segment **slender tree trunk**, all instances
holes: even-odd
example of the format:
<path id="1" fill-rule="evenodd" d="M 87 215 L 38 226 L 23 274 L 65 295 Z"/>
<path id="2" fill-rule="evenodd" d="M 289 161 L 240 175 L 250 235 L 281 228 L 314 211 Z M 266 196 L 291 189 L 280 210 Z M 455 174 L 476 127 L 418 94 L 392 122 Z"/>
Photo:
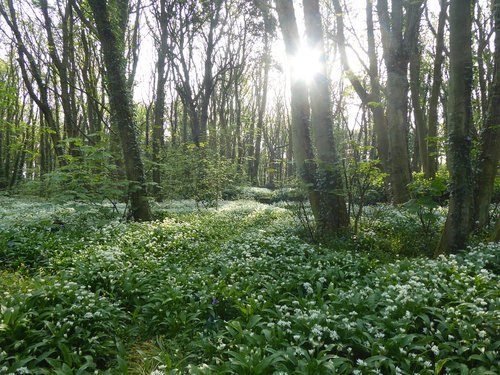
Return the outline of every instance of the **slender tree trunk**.
<path id="1" fill-rule="evenodd" d="M 415 33 L 411 36 L 410 43 L 410 91 L 415 125 L 416 137 L 418 149 L 418 159 L 423 170 L 425 178 L 430 178 L 429 158 L 427 144 L 427 135 L 428 135 L 425 117 L 421 102 L 421 80 L 420 76 L 421 64 L 421 50 L 419 47 L 419 33 Z"/>
<path id="2" fill-rule="evenodd" d="M 62 29 L 63 38 L 62 39 L 62 56 L 60 56 L 54 38 L 52 21 L 49 14 L 47 0 L 40 0 L 39 4 L 44 18 L 44 24 L 47 35 L 47 39 L 49 54 L 55 71 L 58 76 L 58 80 L 53 80 L 59 82 L 60 90 L 60 98 L 62 106 L 64 118 L 63 120 L 66 137 L 70 138 L 69 145 L 69 153 L 75 157 L 79 157 L 81 154 L 78 149 L 76 138 L 79 136 L 77 128 L 76 119 L 77 114 L 74 110 L 74 105 L 72 102 L 71 88 L 69 60 L 72 37 L 68 35 L 71 22 L 73 22 L 72 11 L 73 1 L 68 1 L 64 14 L 61 15 L 63 20 Z"/>
<path id="3" fill-rule="evenodd" d="M 160 45 L 158 50 L 156 91 L 154 109 L 154 116 L 152 136 L 152 160 L 153 164 L 152 171 L 152 180 L 156 185 L 154 190 L 157 199 L 161 201 L 161 183 L 160 152 L 164 145 L 164 127 L 163 127 L 165 112 L 165 87 L 167 76 L 165 69 L 166 57 L 168 50 L 168 32 L 166 28 L 168 23 L 168 18 L 165 0 L 160 1 Z"/>
<path id="4" fill-rule="evenodd" d="M 207 45 L 206 52 L 206 57 L 204 63 L 203 90 L 203 94 L 201 97 L 201 110 L 199 132 L 198 137 L 199 143 L 205 143 L 207 140 L 207 129 L 208 124 L 210 99 L 214 88 L 213 65 L 214 64 L 213 57 L 216 45 L 215 34 L 215 30 L 219 22 L 222 3 L 222 0 L 213 0 L 213 7 L 211 11 L 209 30 L 206 40 Z"/>
<path id="5" fill-rule="evenodd" d="M 455 252 L 465 248 L 471 226 L 472 212 L 472 195 L 471 140 L 472 119 L 471 111 L 472 66 L 471 15 L 471 0 L 454 0 L 450 6 L 450 72 L 448 102 L 448 142 L 449 146 L 448 157 L 450 176 L 450 203 L 446 223 L 436 254 Z"/>
<path id="6" fill-rule="evenodd" d="M 369 104 L 373 114 L 374 129 L 377 145 L 378 156 L 381 160 L 382 168 L 385 172 L 390 173 L 389 150 L 389 142 L 388 135 L 387 118 L 384 112 L 384 107 L 382 104 L 379 75 L 378 72 L 378 65 L 375 40 L 373 18 L 373 7 L 372 0 L 367 0 L 366 5 L 367 33 L 369 61 L 369 71 L 371 90 L 371 96 Z"/>
<path id="7" fill-rule="evenodd" d="M 115 17 L 107 1 L 101 0 L 90 0 L 89 4 L 92 10 L 103 54 L 106 71 L 106 75 L 111 107 L 112 119 L 118 127 L 125 164 L 126 173 L 129 184 L 129 191 L 131 202 L 131 211 L 134 219 L 138 221 L 146 221 L 152 218 L 144 186 L 145 180 L 144 171 L 134 127 L 134 119 L 131 92 L 125 76 L 125 62 L 123 54 L 122 36 L 116 34 L 121 30 L 112 23 Z M 124 8 L 128 6 L 127 1 L 123 1 L 118 4 Z"/>
<path id="8" fill-rule="evenodd" d="M 435 177 L 438 167 L 438 149 L 437 145 L 438 127 L 438 107 L 442 81 L 442 67 L 444 59 L 444 35 L 448 4 L 448 0 L 440 0 L 441 6 L 438 23 L 438 28 L 436 37 L 435 58 L 433 67 L 431 92 L 428 104 L 428 155 L 429 159 L 428 163 L 429 169 L 429 178 Z"/>
<path id="9" fill-rule="evenodd" d="M 271 63 L 270 45 L 267 33 L 266 31 L 263 59 L 263 73 L 262 84 L 260 88 L 261 92 L 259 98 L 257 119 L 256 128 L 253 164 L 250 173 L 251 182 L 256 185 L 258 184 L 258 172 L 260 164 L 261 152 L 262 134 L 264 130 L 264 118 L 266 110 L 268 86 L 270 65 Z"/>
<path id="10" fill-rule="evenodd" d="M 235 79 L 234 86 L 234 96 L 236 116 L 235 123 L 236 121 L 236 130 L 237 164 L 238 172 L 242 169 L 244 149 L 244 146 L 242 138 L 243 127 L 242 126 L 242 110 L 240 90 L 240 86 L 239 82 Z"/>
<path id="11" fill-rule="evenodd" d="M 367 19 L 368 41 L 368 51 L 370 62 L 369 73 L 371 85 L 371 92 L 368 92 L 358 77 L 351 71 L 349 62 L 346 51 L 346 44 L 344 31 L 343 10 L 339 0 L 333 0 L 337 24 L 336 32 L 336 37 L 341 57 L 342 64 L 347 73 L 347 76 L 363 104 L 369 107 L 373 114 L 374 128 L 377 140 L 376 147 L 384 171 L 389 172 L 389 147 L 387 131 L 387 121 L 381 101 L 380 88 L 380 84 L 378 76 L 378 67 L 373 26 L 373 8 L 371 0 L 367 0 L 366 11 Z"/>
<path id="12" fill-rule="evenodd" d="M 475 227 L 480 228 L 484 227 L 488 222 L 489 216 L 489 208 L 493 194 L 494 184 L 500 157 L 500 0 L 494 0 L 495 36 L 494 67 L 494 72 L 487 113 L 480 141 L 480 153 L 478 161 L 478 171 L 475 177 L 475 182 L 476 190 L 474 195 L 475 199 L 474 219 Z"/>

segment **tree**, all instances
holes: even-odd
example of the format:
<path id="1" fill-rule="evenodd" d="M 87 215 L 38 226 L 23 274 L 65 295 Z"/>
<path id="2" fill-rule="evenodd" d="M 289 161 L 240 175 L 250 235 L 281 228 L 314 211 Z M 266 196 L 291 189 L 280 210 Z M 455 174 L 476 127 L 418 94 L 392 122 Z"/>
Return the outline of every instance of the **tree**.
<path id="1" fill-rule="evenodd" d="M 293 150 L 298 173 L 308 190 L 311 205 L 319 234 L 324 235 L 334 233 L 348 226 L 349 222 L 343 191 L 341 175 L 339 169 L 335 146 L 333 139 L 333 126 L 329 83 L 326 72 L 322 24 L 318 0 L 304 0 L 304 14 L 308 43 L 319 52 L 321 69 L 314 76 L 308 93 L 307 83 L 293 70 L 293 63 L 291 73 L 291 97 Z M 283 36 L 287 55 L 290 60 L 299 52 L 300 42 L 293 4 L 291 0 L 276 0 L 280 26 Z M 311 129 L 314 141 L 315 155 L 310 135 Z"/>
<path id="2" fill-rule="evenodd" d="M 3 3 L 0 3 L 0 13 L 4 18 L 13 34 L 17 47 L 18 60 L 22 78 L 31 99 L 39 108 L 43 116 L 43 122 L 47 125 L 54 152 L 57 160 L 60 165 L 67 164 L 64 158 L 65 152 L 64 148 L 61 142 L 61 136 L 57 120 L 57 112 L 53 107 L 50 101 L 49 92 L 49 80 L 43 72 L 40 65 L 33 54 L 29 50 L 25 42 L 25 39 L 18 22 L 17 13 L 12 0 L 8 0 L 7 4 L 8 10 L 4 8 Z"/>
<path id="3" fill-rule="evenodd" d="M 316 219 L 319 215 L 319 194 L 316 188 L 315 173 L 316 175 L 316 165 L 314 162 L 314 155 L 311 141 L 309 125 L 310 119 L 310 110 L 308 98 L 308 92 L 306 82 L 298 77 L 294 69 L 293 64 L 290 64 L 291 82 L 291 128 L 294 160 L 296 167 L 296 173 L 305 186 L 308 194 L 313 214 Z M 280 27 L 283 37 L 287 56 L 290 62 L 299 51 L 300 47 L 300 39 L 292 0 L 276 0 L 276 5 Z"/>
<path id="4" fill-rule="evenodd" d="M 64 130 L 67 136 L 70 140 L 69 145 L 69 152 L 72 156 L 76 157 L 80 156 L 76 140 L 80 136 L 77 121 L 77 114 L 75 92 L 76 78 L 75 67 L 70 64 L 74 62 L 74 46 L 75 38 L 73 34 L 74 30 L 73 17 L 73 0 L 69 0 L 64 7 L 64 12 L 61 8 L 61 4 L 57 3 L 61 18 L 61 24 L 59 26 L 62 30 L 62 37 L 57 41 L 53 31 L 54 27 L 52 19 L 49 13 L 49 6 L 47 0 L 40 0 L 39 5 L 43 15 L 44 26 L 47 37 L 48 49 L 54 71 L 57 74 L 60 88 L 59 95 L 62 106 L 64 118 Z M 58 45 L 61 45 L 61 54 L 58 50 Z"/>
<path id="5" fill-rule="evenodd" d="M 367 28 L 368 46 L 369 64 L 368 73 L 370 80 L 371 89 L 369 92 L 363 84 L 360 78 L 352 72 L 350 66 L 346 51 L 346 46 L 344 20 L 343 14 L 344 12 L 339 0 L 333 0 L 336 20 L 336 38 L 339 49 L 342 65 L 350 82 L 363 104 L 369 107 L 373 115 L 374 130 L 376 138 L 376 146 L 383 170 L 387 172 L 390 170 L 389 159 L 389 143 L 387 131 L 387 119 L 382 102 L 380 90 L 380 83 L 378 73 L 378 66 L 375 42 L 373 20 L 373 6 L 371 0 L 367 0 L 366 6 Z"/>
<path id="6" fill-rule="evenodd" d="M 378 0 L 377 7 L 381 28 L 383 55 L 387 71 L 387 111 L 390 157 L 390 175 L 393 203 L 405 203 L 409 198 L 409 192 L 407 186 L 411 180 L 408 147 L 408 134 L 409 130 L 407 108 L 408 85 L 409 37 L 418 31 L 422 4 L 421 0 L 410 3 L 405 14 L 403 0 L 392 0 L 390 13 L 389 13 L 387 0 Z"/>
<path id="7" fill-rule="evenodd" d="M 430 178 L 431 172 L 430 172 L 428 151 L 427 138 L 428 134 L 424 108 L 421 101 L 422 83 L 421 75 L 422 55 L 422 49 L 420 46 L 420 33 L 418 29 L 419 24 L 415 23 L 415 30 L 410 33 L 409 40 L 409 45 L 410 55 L 409 59 L 410 81 L 410 94 L 413 111 L 416 137 L 418 149 L 418 158 L 414 156 L 414 161 L 416 165 L 420 164 L 426 178 Z M 409 6 L 419 6 L 417 2 Z"/>
<path id="8" fill-rule="evenodd" d="M 495 26 L 494 74 L 489 97 L 489 103 L 480 140 L 480 151 L 475 179 L 476 190 L 474 196 L 474 223 L 476 228 L 482 228 L 488 223 L 489 213 L 489 209 L 493 193 L 494 183 L 497 174 L 497 170 L 500 157 L 500 54 L 500 0 L 493 1 L 493 7 Z"/>
<path id="9" fill-rule="evenodd" d="M 259 91 L 257 96 L 258 100 L 258 109 L 255 139 L 255 145 L 253 148 L 253 160 L 251 164 L 249 173 L 251 182 L 257 185 L 258 179 L 258 173 L 261 156 L 261 149 L 262 137 L 264 130 L 264 118 L 266 110 L 268 92 L 269 72 L 271 65 L 271 44 L 274 31 L 274 24 L 269 11 L 269 5 L 266 1 L 261 0 L 257 1 L 257 5 L 262 14 L 264 29 L 263 35 L 264 45 L 262 59 L 263 64 L 262 75 L 262 81 L 258 88 Z"/>
<path id="10" fill-rule="evenodd" d="M 318 228 L 321 233 L 329 233 L 334 232 L 349 225 L 349 217 L 347 211 L 338 156 L 333 136 L 332 104 L 329 80 L 327 72 L 322 22 L 318 0 L 303 0 L 305 26 L 307 39 L 311 48 L 318 51 L 320 68 L 311 81 L 309 89 L 309 94 L 311 110 L 311 124 L 312 134 L 316 151 L 317 164 L 316 187 L 320 194 L 320 210 L 318 218 Z"/>
<path id="11" fill-rule="evenodd" d="M 159 24 L 159 34 L 157 42 L 157 58 L 156 87 L 154 109 L 153 127 L 152 136 L 152 160 L 153 164 L 152 171 L 152 180 L 156 185 L 155 190 L 158 199 L 161 199 L 160 190 L 161 179 L 160 156 L 160 152 L 164 145 L 164 129 L 165 105 L 165 98 L 166 94 L 165 87 L 167 81 L 166 60 L 169 47 L 169 36 L 167 27 L 169 15 L 168 14 L 169 9 L 166 0 L 160 0 L 159 8 L 153 4 L 153 7 L 156 17 L 155 17 Z"/>
<path id="12" fill-rule="evenodd" d="M 124 57 L 124 14 L 128 14 L 128 0 L 88 0 L 93 14 L 99 40 L 101 45 L 106 71 L 106 82 L 108 87 L 112 119 L 118 128 L 124 159 L 127 178 L 129 182 L 129 190 L 131 210 L 134 219 L 138 221 L 146 221 L 152 218 L 147 198 L 145 194 L 145 181 L 143 164 L 141 158 L 140 151 L 135 132 L 134 123 L 133 107 L 130 89 L 125 75 L 126 63 Z"/>
<path id="13" fill-rule="evenodd" d="M 433 67 L 431 92 L 428 103 L 427 136 L 428 168 L 428 177 L 431 178 L 435 177 L 438 167 L 438 150 L 437 146 L 438 126 L 438 107 L 441 90 L 442 80 L 442 70 L 444 59 L 444 35 L 448 4 L 448 0 L 440 0 L 440 7 L 441 5 L 439 16 L 436 37 L 435 55 Z"/>
<path id="14" fill-rule="evenodd" d="M 471 140 L 472 121 L 471 104 L 472 76 L 471 7 L 471 0 L 454 0 L 450 5 L 450 71 L 448 99 L 448 164 L 450 175 L 450 199 L 448 213 L 443 233 L 435 254 L 455 252 L 465 248 L 471 226 L 472 212 L 472 193 Z"/>

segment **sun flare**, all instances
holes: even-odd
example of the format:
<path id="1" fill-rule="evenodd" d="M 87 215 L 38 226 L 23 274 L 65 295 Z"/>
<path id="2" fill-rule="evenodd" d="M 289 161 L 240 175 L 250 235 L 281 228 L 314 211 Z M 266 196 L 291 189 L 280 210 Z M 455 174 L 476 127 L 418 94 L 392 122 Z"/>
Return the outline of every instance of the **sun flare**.
<path id="1" fill-rule="evenodd" d="M 320 72 L 321 68 L 320 59 L 320 53 L 317 49 L 311 48 L 307 46 L 302 46 L 296 55 L 292 57 L 291 62 L 291 71 L 293 79 L 302 80 L 308 82 L 312 81 L 315 75 Z"/>

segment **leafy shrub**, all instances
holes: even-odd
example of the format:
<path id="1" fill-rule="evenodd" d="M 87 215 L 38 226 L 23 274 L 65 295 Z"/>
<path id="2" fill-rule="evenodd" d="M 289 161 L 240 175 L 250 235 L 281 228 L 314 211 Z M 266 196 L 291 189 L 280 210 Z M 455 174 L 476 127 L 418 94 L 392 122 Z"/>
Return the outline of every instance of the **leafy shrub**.
<path id="1" fill-rule="evenodd" d="M 203 145 L 199 148 L 193 144 L 189 144 L 176 148 L 169 148 L 165 157 L 167 163 L 160 165 L 163 173 L 162 196 L 168 199 L 192 199 L 206 207 L 213 207 L 217 206 L 218 202 L 222 197 L 224 192 L 229 190 L 231 186 L 238 185 L 241 181 L 241 176 L 237 173 L 236 168 L 230 161 L 220 156 L 220 154 L 204 147 Z"/>
<path id="2" fill-rule="evenodd" d="M 267 188 L 257 187 L 247 187 L 243 188 L 243 193 L 241 197 L 243 199 L 249 199 L 257 201 L 263 203 L 271 203 L 272 201 L 273 195 L 273 191 Z"/>
<path id="3" fill-rule="evenodd" d="M 111 153 L 105 150 L 105 147 L 80 145 L 79 149 L 82 154 L 82 158 L 66 157 L 67 165 L 58 168 L 52 172 L 45 174 L 40 182 L 31 182 L 25 185 L 20 191 L 24 193 L 29 192 L 58 200 L 60 202 L 65 202 L 73 200 L 78 200 L 90 203 L 107 201 L 116 204 L 120 202 L 126 201 L 128 192 L 128 183 L 122 175 L 121 177 L 113 157 Z M 35 189 L 40 189 L 37 191 L 32 191 Z"/>
<path id="4" fill-rule="evenodd" d="M 273 203 L 282 202 L 294 202 L 301 201 L 303 198 L 303 194 L 298 187 L 292 187 L 294 186 L 290 187 L 285 187 L 277 189 L 272 193 L 272 199 Z"/>

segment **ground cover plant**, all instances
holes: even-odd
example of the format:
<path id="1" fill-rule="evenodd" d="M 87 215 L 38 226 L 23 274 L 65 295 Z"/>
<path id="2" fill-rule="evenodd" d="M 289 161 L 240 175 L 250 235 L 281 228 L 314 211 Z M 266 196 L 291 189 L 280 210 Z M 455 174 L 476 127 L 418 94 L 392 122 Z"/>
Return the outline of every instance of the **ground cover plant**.
<path id="1" fill-rule="evenodd" d="M 191 201 L 165 202 L 154 207 L 155 221 L 143 223 L 124 222 L 113 206 L 76 203 L 54 204 L 49 201 L 0 197 L 0 374 L 77 374 L 98 373 L 121 374 L 217 373 L 240 374 L 442 374 L 499 374 L 500 291 L 499 286 L 500 243 L 478 243 L 458 255 L 431 259 L 420 255 L 432 236 L 424 239 L 417 226 L 419 218 L 413 211 L 386 206 L 368 207 L 356 238 L 339 238 L 319 245 L 305 242 L 300 224 L 286 203 L 270 205 L 252 201 L 220 202 L 218 209 L 203 209 Z M 433 222 L 437 232 L 445 214 L 437 210 Z"/>

